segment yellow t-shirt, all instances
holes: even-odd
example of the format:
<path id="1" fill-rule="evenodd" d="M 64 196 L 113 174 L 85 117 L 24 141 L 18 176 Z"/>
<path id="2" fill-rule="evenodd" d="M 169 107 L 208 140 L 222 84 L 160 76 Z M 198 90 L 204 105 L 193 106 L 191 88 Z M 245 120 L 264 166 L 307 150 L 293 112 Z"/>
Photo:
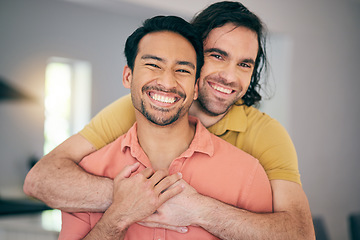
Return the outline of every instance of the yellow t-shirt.
<path id="1" fill-rule="evenodd" d="M 265 170 L 269 179 L 272 180 L 278 179 L 292 181 L 301 184 L 296 151 L 292 141 L 287 132 L 279 122 L 253 107 L 241 106 L 234 105 L 230 110 L 219 122 L 208 128 L 209 131 L 258 159 Z M 114 102 L 98 113 L 84 129 L 79 133 L 90 142 L 98 149 L 113 141 L 128 131 L 135 121 L 135 114 L 130 95 L 127 95 Z"/>

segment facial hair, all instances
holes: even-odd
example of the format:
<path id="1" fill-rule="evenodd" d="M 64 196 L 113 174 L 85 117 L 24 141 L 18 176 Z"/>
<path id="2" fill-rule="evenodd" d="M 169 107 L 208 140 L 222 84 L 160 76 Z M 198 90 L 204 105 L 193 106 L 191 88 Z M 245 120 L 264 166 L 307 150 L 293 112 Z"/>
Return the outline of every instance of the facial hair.
<path id="1" fill-rule="evenodd" d="M 227 103 L 226 99 L 222 99 L 215 96 L 210 96 L 209 91 L 208 93 L 207 88 L 211 88 L 213 87 L 209 86 L 207 80 L 211 80 L 212 82 L 222 84 L 220 85 L 226 86 L 233 89 L 242 89 L 235 83 L 228 83 L 224 78 L 217 76 L 208 76 L 204 78 L 202 86 L 199 86 L 198 96 L 197 100 L 198 102 L 206 113 L 211 116 L 216 116 L 221 115 L 227 112 L 232 106 L 234 104 L 242 97 L 242 93 L 237 97 L 231 100 L 231 98 Z"/>
<path id="2" fill-rule="evenodd" d="M 139 107 L 135 107 L 137 110 L 141 112 L 146 119 L 155 124 L 159 126 L 166 126 L 171 124 L 175 122 L 176 121 L 187 112 L 190 106 L 186 109 L 185 110 L 185 106 L 183 106 L 179 107 L 176 113 L 172 115 L 166 117 L 166 113 L 169 113 L 171 110 L 167 108 L 158 107 L 150 104 L 150 108 L 157 111 L 155 113 L 151 113 L 150 109 L 145 105 L 144 99 L 141 98 L 141 102 Z M 167 90 L 159 86 L 143 86 L 142 91 L 143 95 L 145 95 L 147 91 L 151 90 L 160 91 L 168 93 L 173 93 L 179 95 L 182 99 L 186 99 L 186 94 L 175 89 L 173 89 Z"/>

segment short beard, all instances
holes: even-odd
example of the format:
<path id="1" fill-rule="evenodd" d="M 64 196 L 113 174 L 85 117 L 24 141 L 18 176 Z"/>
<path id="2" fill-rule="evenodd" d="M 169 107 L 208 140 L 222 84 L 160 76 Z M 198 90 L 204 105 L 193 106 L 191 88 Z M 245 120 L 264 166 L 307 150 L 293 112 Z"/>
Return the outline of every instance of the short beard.
<path id="1" fill-rule="evenodd" d="M 197 100 L 200 105 L 202 108 L 204 112 L 205 112 L 210 116 L 218 116 L 223 114 L 229 111 L 229 110 L 232 106 L 232 105 L 236 103 L 236 101 L 235 101 L 231 104 L 228 105 L 225 110 L 218 112 L 211 111 L 209 106 L 208 106 L 210 101 L 207 100 L 207 98 L 206 94 L 202 94 L 199 92 Z"/>
<path id="2" fill-rule="evenodd" d="M 167 119 L 162 118 L 160 117 L 156 117 L 150 114 L 149 115 L 149 111 L 147 111 L 143 101 L 141 103 L 141 111 L 140 111 L 146 118 L 148 120 L 154 124 L 160 126 L 166 126 L 171 124 L 178 120 L 182 112 L 183 108 L 179 109 L 179 111 L 173 116 Z M 166 109 L 157 108 L 157 111 L 166 112 L 168 112 L 168 110 Z"/>

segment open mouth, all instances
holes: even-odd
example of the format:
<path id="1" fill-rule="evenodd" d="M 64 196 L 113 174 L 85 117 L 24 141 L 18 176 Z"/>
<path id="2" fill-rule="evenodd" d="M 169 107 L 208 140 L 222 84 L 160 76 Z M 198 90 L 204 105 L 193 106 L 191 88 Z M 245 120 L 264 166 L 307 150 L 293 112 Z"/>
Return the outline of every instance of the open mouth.
<path id="1" fill-rule="evenodd" d="M 150 97 L 156 101 L 164 103 L 173 103 L 177 100 L 176 99 L 175 97 L 161 96 L 163 95 L 153 94 L 154 95 L 150 94 Z"/>
<path id="2" fill-rule="evenodd" d="M 155 101 L 164 104 L 172 104 L 176 102 L 181 98 L 175 96 L 174 97 L 172 93 L 171 95 L 165 94 L 160 94 L 150 91 L 149 93 L 148 91 L 148 96 Z"/>
<path id="3" fill-rule="evenodd" d="M 224 87 L 212 82 L 209 82 L 209 85 L 215 90 L 221 93 L 226 94 L 230 94 L 234 92 L 232 89 Z"/>

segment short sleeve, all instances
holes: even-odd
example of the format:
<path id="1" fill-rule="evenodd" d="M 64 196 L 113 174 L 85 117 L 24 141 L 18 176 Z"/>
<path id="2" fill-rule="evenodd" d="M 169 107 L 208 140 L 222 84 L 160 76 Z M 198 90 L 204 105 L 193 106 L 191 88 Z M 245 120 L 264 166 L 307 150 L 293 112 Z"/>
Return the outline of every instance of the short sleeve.
<path id="1" fill-rule="evenodd" d="M 135 121 L 135 114 L 131 99 L 131 95 L 129 94 L 125 96 L 120 98 L 99 112 L 79 133 L 86 139 L 95 146 L 96 149 L 99 149 L 112 142 L 120 136 L 127 132 L 134 123 Z"/>
<path id="2" fill-rule="evenodd" d="M 291 139 L 285 128 L 276 120 L 272 119 L 273 120 L 269 121 L 261 126 L 257 135 L 254 139 L 252 148 L 253 152 L 252 155 L 258 159 L 265 170 L 270 181 L 277 179 L 286 180 L 294 182 L 301 184 L 299 171 L 298 168 L 298 163 L 297 154 L 295 148 Z"/>

